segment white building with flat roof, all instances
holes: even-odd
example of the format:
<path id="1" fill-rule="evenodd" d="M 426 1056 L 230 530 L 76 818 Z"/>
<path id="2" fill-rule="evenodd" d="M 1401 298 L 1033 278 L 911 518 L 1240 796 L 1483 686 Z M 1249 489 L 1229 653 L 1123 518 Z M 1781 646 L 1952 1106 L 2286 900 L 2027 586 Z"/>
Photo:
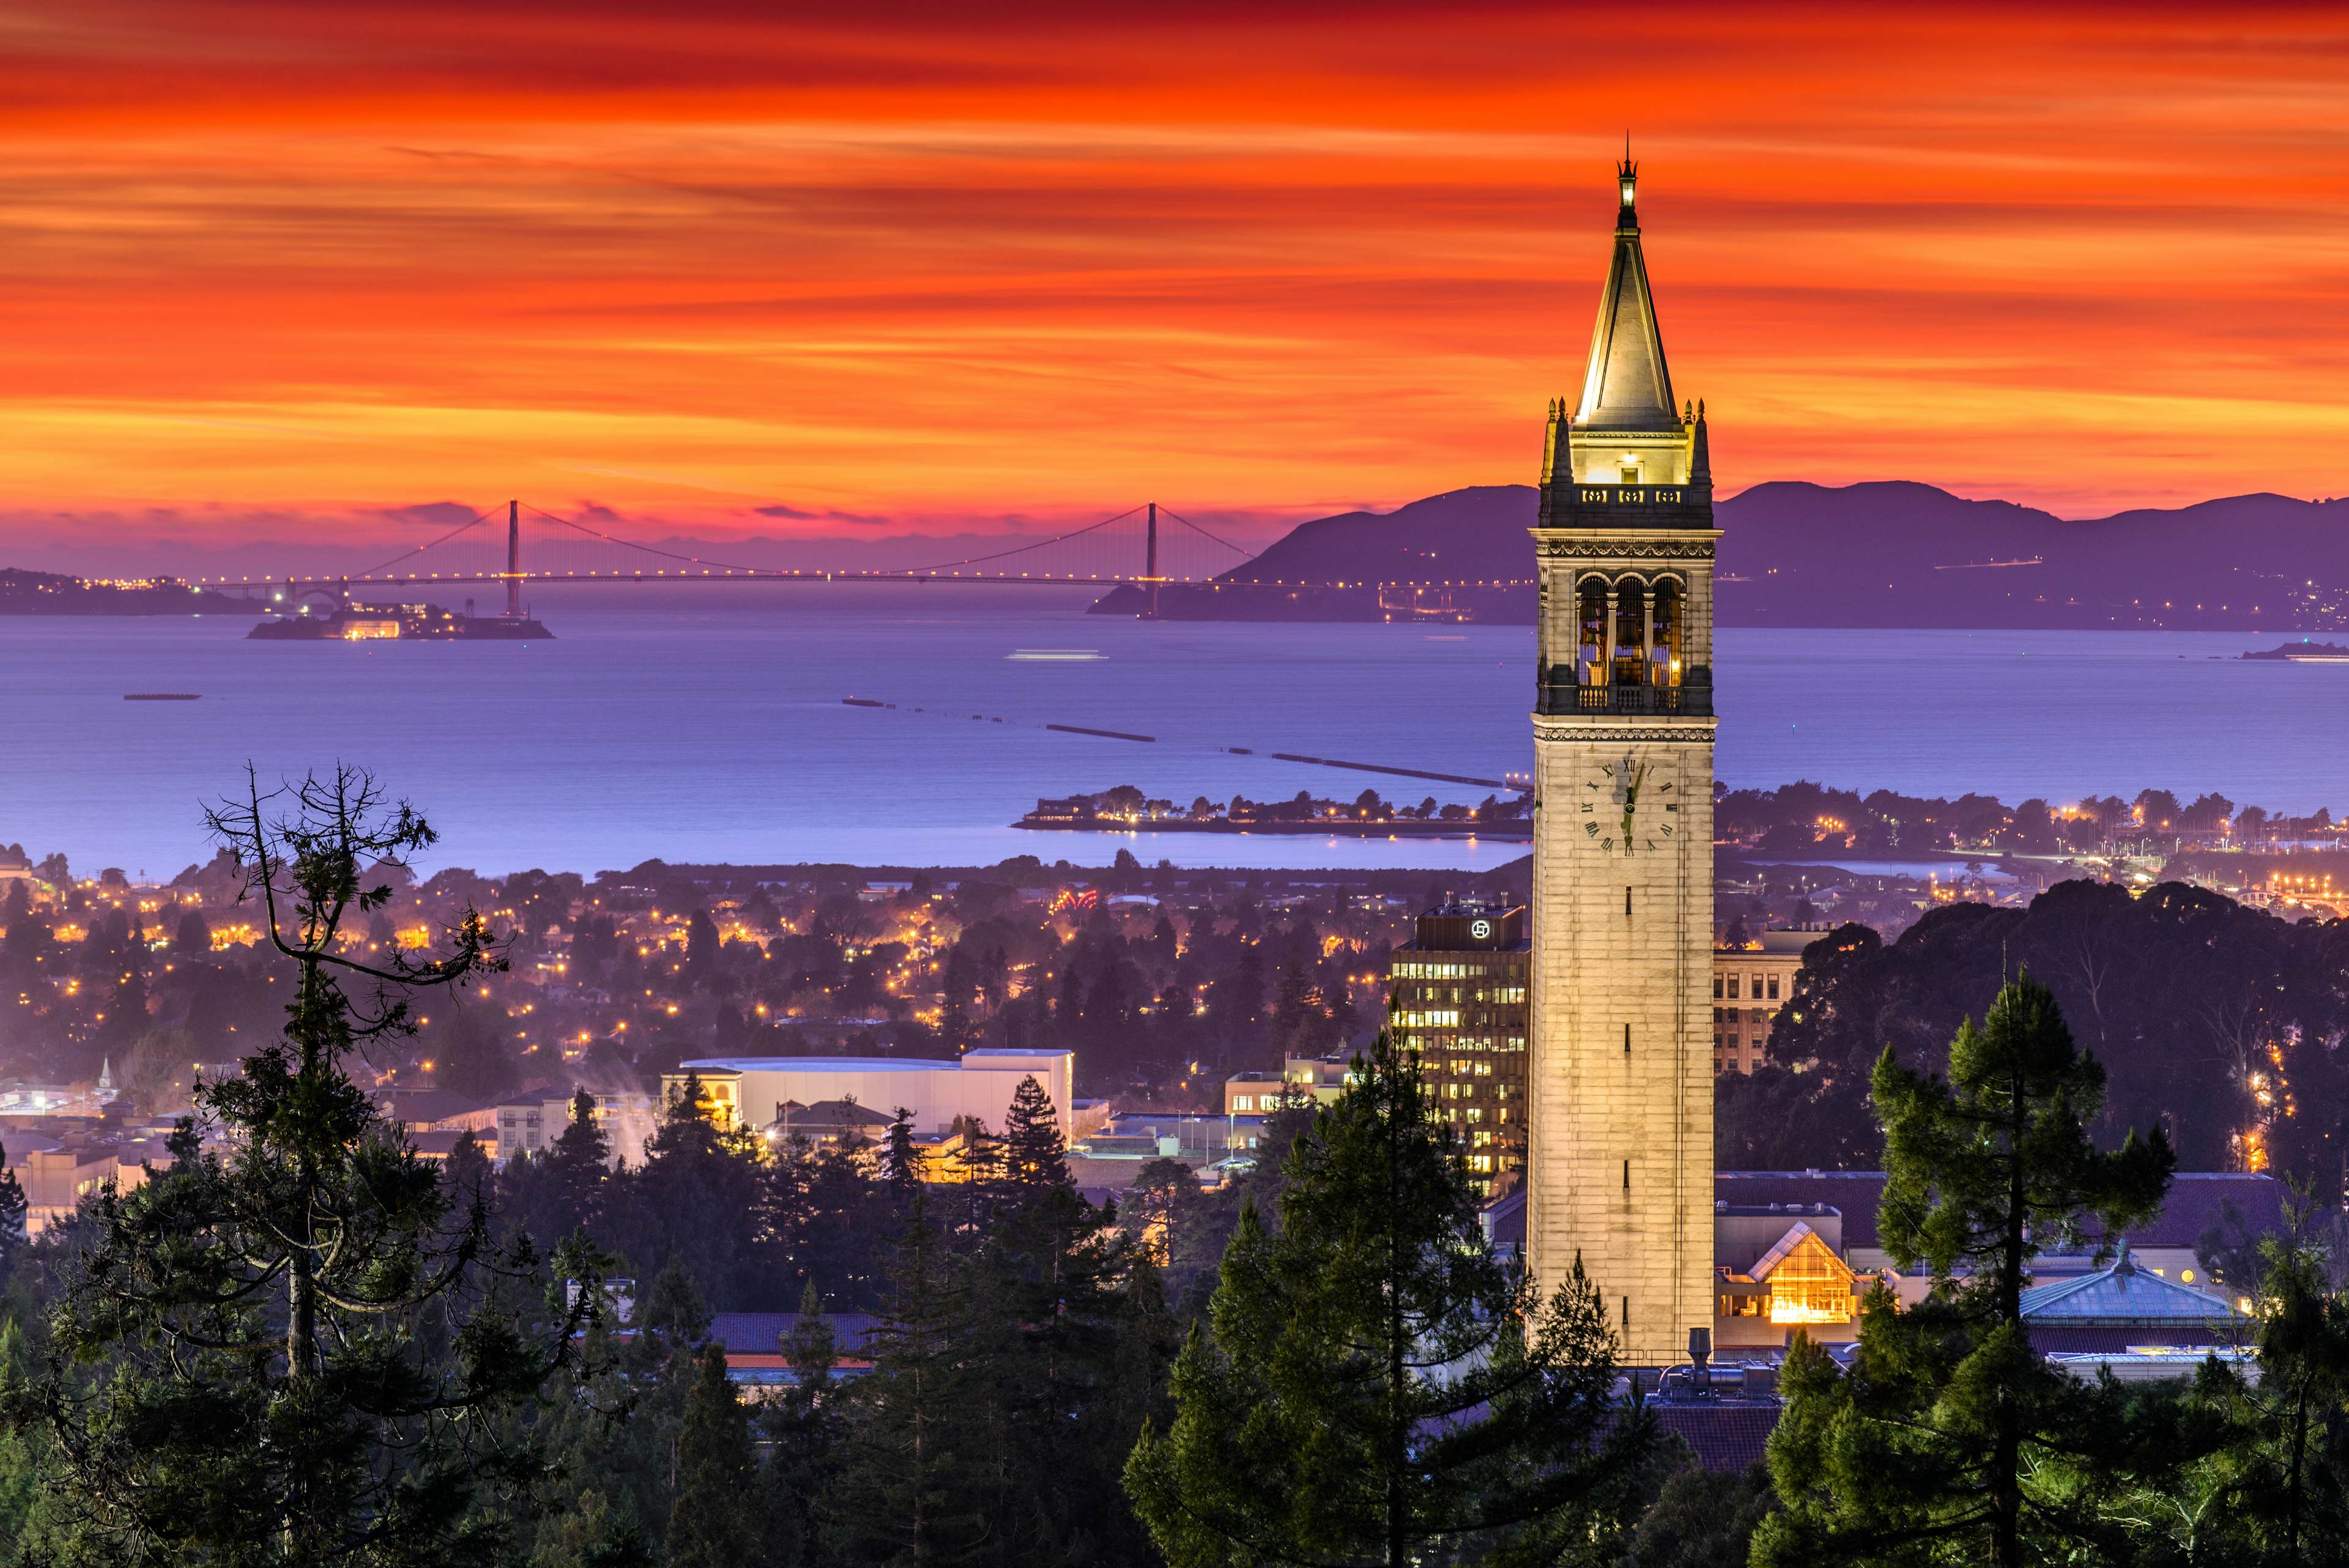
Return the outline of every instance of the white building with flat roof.
<path id="1" fill-rule="evenodd" d="M 688 1060 L 663 1078 L 663 1100 L 681 1087 L 688 1071 L 699 1078 L 708 1095 L 739 1125 L 759 1129 L 781 1118 L 781 1107 L 846 1099 L 891 1116 L 901 1107 L 910 1110 L 916 1133 L 930 1137 L 943 1136 L 959 1117 L 973 1117 L 999 1134 L 1020 1082 L 1033 1076 L 1049 1097 L 1064 1138 L 1073 1137 L 1073 1053 L 1066 1050 L 981 1048 L 956 1059 L 864 1057 L 747 1057 Z"/>

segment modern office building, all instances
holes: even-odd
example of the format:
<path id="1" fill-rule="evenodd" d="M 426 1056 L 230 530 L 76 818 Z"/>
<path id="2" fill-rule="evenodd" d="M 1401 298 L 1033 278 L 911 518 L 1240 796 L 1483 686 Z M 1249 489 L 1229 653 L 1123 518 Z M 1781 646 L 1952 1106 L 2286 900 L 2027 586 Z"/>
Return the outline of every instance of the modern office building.
<path id="1" fill-rule="evenodd" d="M 1529 1265 L 1547 1289 L 1579 1260 L 1609 1308 L 1630 1364 L 1665 1366 L 1685 1357 L 1689 1331 L 1713 1322 L 1713 1078 L 1708 1012 L 1714 933 L 1713 584 L 1716 544 L 1707 429 L 1702 408 L 1676 400 L 1653 308 L 1635 205 L 1636 167 L 1620 165 L 1612 253 L 1579 395 L 1551 403 L 1534 545 L 1539 583 L 1536 705 L 1527 1235 Z"/>
<path id="2" fill-rule="evenodd" d="M 1492 906 L 1453 903 L 1418 915 L 1412 943 L 1393 952 L 1390 972 L 1390 1026 L 1401 1046 L 1417 1057 L 1437 1115 L 1455 1130 L 1469 1167 L 1490 1196 L 1508 1190 L 1522 1179 L 1526 1148 L 1529 944 L 1524 906 Z"/>

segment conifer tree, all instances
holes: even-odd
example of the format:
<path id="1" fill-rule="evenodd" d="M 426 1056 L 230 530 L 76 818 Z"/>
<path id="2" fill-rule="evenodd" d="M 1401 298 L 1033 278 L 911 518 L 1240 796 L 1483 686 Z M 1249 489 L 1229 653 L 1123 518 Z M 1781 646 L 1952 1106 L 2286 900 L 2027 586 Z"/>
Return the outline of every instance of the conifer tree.
<path id="1" fill-rule="evenodd" d="M 28 1200 L 14 1170 L 5 1168 L 5 1150 L 0 1150 L 0 1284 L 5 1284 L 12 1274 L 26 1245 L 27 1231 Z"/>
<path id="2" fill-rule="evenodd" d="M 1002 1174 L 1014 1187 L 1031 1190 L 1066 1187 L 1070 1181 L 1065 1143 L 1050 1098 L 1037 1078 L 1032 1074 L 1022 1078 L 1008 1109 L 1002 1142 Z"/>
<path id="3" fill-rule="evenodd" d="M 749 1418 L 730 1378 L 725 1346 L 713 1341 L 700 1351 L 677 1445 L 676 1479 L 666 1541 L 665 1568 L 746 1568 L 762 1560 L 766 1533 L 761 1515 L 761 1487 Z"/>
<path id="4" fill-rule="evenodd" d="M 550 1520 L 530 1561 L 531 1568 L 655 1568 L 655 1554 L 630 1514 L 593 1488 L 582 1491 L 571 1511 Z"/>
<path id="5" fill-rule="evenodd" d="M 1119 1471 L 1148 1410 L 1120 1373 L 1146 1379 L 1164 1367 L 1122 1367 L 1130 1304 L 1125 1292 L 1139 1264 L 1138 1250 L 1115 1224 L 1114 1211 L 1088 1204 L 1072 1185 L 1052 1104 L 1035 1078 L 1025 1078 L 1007 1119 L 1007 1176 L 982 1246 L 969 1264 L 975 1339 L 972 1404 L 999 1436 L 996 1468 L 1007 1546 L 1023 1563 L 1075 1564 L 1148 1557 L 1148 1544 L 1120 1494 Z M 1157 1347 L 1145 1334 L 1134 1349 L 1146 1357 Z"/>
<path id="6" fill-rule="evenodd" d="M 1785 1363 L 1786 1413 L 1771 1442 L 1771 1468 L 1785 1507 L 1756 1535 L 1755 1563 L 1792 1567 L 1857 1553 L 1885 1562 L 1984 1563 L 2005 1568 L 2100 1539 L 2099 1494 L 2126 1484 L 2125 1470 L 2168 1462 L 2163 1454 L 2136 1449 L 2115 1391 L 2081 1386 L 2033 1352 L 2019 1308 L 2031 1259 L 2040 1248 L 2079 1242 L 2092 1219 L 2106 1252 L 2126 1228 L 2158 1212 L 2175 1162 L 2163 1131 L 2099 1152 L 2086 1131 L 2100 1105 L 2106 1073 L 2093 1056 L 2077 1048 L 2048 988 L 2023 975 L 2002 989 L 1979 1028 L 1968 1020 L 1952 1046 L 1947 1080 L 1903 1068 L 1889 1047 L 1874 1069 L 1872 1094 L 1885 1130 L 1886 1184 L 1878 1220 L 1884 1248 L 1905 1269 L 1930 1268 L 1934 1290 L 1924 1305 L 1902 1313 L 1880 1284 L 1863 1305 L 1859 1351 L 1848 1377 L 1816 1349 L 1799 1345 Z"/>
<path id="7" fill-rule="evenodd" d="M 543 1157 L 549 1195 L 561 1215 L 562 1233 L 581 1225 L 594 1226 L 602 1219 L 604 1188 L 610 1175 L 611 1141 L 596 1114 L 595 1098 L 583 1088 L 572 1098 L 570 1119 Z"/>
<path id="8" fill-rule="evenodd" d="M 499 965 L 485 928 L 468 914 L 441 957 L 362 962 L 339 943 L 347 920 L 381 906 L 391 888 L 362 884 L 361 869 L 428 847 L 435 835 L 408 805 L 389 805 L 369 775 L 344 768 L 267 795 L 257 787 L 208 814 L 212 829 L 242 859 L 268 947 L 296 971 L 284 1036 L 244 1061 L 240 1077 L 199 1089 L 200 1109 L 226 1131 L 225 1152 L 205 1151 L 187 1121 L 171 1140 L 175 1162 L 130 1191 L 102 1188 L 78 1221 L 79 1250 L 62 1268 L 45 1364 L 0 1392 L 0 1416 L 47 1439 L 51 1488 L 82 1548 L 140 1561 L 431 1563 L 494 1553 L 544 1470 L 543 1459 L 512 1419 L 566 1360 L 597 1296 L 589 1287 L 553 1323 L 535 1322 L 512 1297 L 547 1284 L 536 1256 L 492 1245 L 481 1203 L 454 1213 L 447 1188 L 345 1072 L 345 1060 L 409 1031 L 409 994 L 463 986 Z M 593 1286 L 595 1262 L 573 1243 L 557 1267 Z"/>
<path id="9" fill-rule="evenodd" d="M 1610 1562 L 1633 1513 L 1654 1439 L 1648 1419 L 1612 1402 L 1616 1348 L 1598 1295 L 1578 1269 L 1543 1303 L 1520 1271 L 1493 1252 L 1479 1225 L 1479 1197 L 1451 1136 L 1427 1107 L 1417 1066 L 1384 1034 L 1346 1089 L 1289 1151 L 1277 1234 L 1249 1207 L 1226 1254 L 1206 1330 L 1195 1329 L 1173 1369 L 1173 1423 L 1144 1433 L 1124 1471 L 1137 1511 L 1173 1568 L 1239 1568 L 1265 1563 L 1403 1565 L 1423 1561 Z"/>
<path id="10" fill-rule="evenodd" d="M 823 1504 L 832 1556 L 843 1561 L 916 1563 L 939 1568 L 980 1563 L 996 1526 L 983 1426 L 972 1409 L 970 1367 L 973 1358 L 968 1295 L 929 1218 L 926 1193 L 917 1191 L 898 1245 L 887 1303 L 865 1341 L 873 1369 L 855 1384 L 840 1485 Z"/>
<path id="11" fill-rule="evenodd" d="M 843 1431 L 842 1388 L 833 1377 L 840 1347 L 812 1280 L 803 1291 L 794 1326 L 782 1336 L 781 1349 L 793 1380 L 782 1396 L 766 1406 L 761 1421 L 771 1448 L 771 1473 L 781 1522 L 778 1561 L 793 1568 L 814 1568 L 822 1560 L 821 1502 L 837 1484 Z"/>
<path id="12" fill-rule="evenodd" d="M 883 1151 L 880 1175 L 890 1195 L 891 1205 L 901 1220 L 910 1208 L 913 1196 L 927 1178 L 925 1159 L 915 1140 L 912 1111 L 907 1108 L 899 1107 L 889 1127 Z"/>

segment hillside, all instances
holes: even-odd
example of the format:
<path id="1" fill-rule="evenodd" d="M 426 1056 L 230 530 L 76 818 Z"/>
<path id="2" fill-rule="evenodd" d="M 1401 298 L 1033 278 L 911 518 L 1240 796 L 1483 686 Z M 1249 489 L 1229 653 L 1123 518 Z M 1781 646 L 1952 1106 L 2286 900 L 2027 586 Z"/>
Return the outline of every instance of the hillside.
<path id="1" fill-rule="evenodd" d="M 2141 509 L 2095 520 L 2068 520 L 2011 502 L 1965 500 L 1920 482 L 1886 481 L 1836 488 L 1785 480 L 1760 485 L 1720 503 L 1719 617 L 1723 625 L 2226 629 L 2323 632 L 2349 627 L 2349 499 L 2313 503 L 2268 493 L 2226 498 L 2173 510 Z M 1389 513 L 1355 512 L 1308 521 L 1211 587 L 1164 590 L 1161 609 L 1172 618 L 1376 620 L 1412 613 L 1392 593 L 1329 584 L 1440 579 L 1458 583 L 1526 576 L 1537 494 L 1530 486 L 1472 487 L 1418 501 Z M 1478 620 L 1530 623 L 1531 589 L 1454 591 L 1451 608 Z M 1121 589 L 1096 606 L 1102 613 L 1133 613 L 1135 591 Z"/>

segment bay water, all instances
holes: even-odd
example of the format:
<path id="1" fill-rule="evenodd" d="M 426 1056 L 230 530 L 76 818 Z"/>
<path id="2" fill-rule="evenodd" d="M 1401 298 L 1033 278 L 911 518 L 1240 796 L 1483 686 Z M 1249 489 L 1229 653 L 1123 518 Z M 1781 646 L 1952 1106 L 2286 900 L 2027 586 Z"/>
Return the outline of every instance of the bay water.
<path id="1" fill-rule="evenodd" d="M 1153 624 L 1084 614 L 1084 591 L 1023 587 L 730 584 L 670 588 L 542 588 L 531 606 L 555 636 L 532 644 L 247 642 L 250 618 L 0 618 L 0 841 L 67 853 L 78 872 L 109 865 L 163 878 L 208 855 L 200 810 L 257 768 L 264 783 L 341 760 L 367 767 L 424 810 L 444 836 L 425 866 L 599 871 L 642 861 L 984 865 L 1021 852 L 1099 866 L 1125 846 L 1147 863 L 1486 869 L 1525 853 L 1524 844 L 1212 835 L 1035 833 L 1008 826 L 1039 799 L 1130 784 L 1174 799 L 1358 795 L 1475 802 L 1490 790 L 1275 761 L 1277 750 L 1496 779 L 1530 768 L 1531 628 L 1423 624 Z M 2278 641 L 2261 634 L 1725 629 L 1719 636 L 1720 776 L 1734 787 L 1810 779 L 1858 789 L 2064 799 L 2153 786 L 2291 810 L 2349 810 L 2349 666 L 2240 661 L 2235 655 Z M 1049 723 L 1153 736 L 1148 743 L 1048 730 Z M 198 693 L 194 702 L 124 701 L 125 693 Z"/>

